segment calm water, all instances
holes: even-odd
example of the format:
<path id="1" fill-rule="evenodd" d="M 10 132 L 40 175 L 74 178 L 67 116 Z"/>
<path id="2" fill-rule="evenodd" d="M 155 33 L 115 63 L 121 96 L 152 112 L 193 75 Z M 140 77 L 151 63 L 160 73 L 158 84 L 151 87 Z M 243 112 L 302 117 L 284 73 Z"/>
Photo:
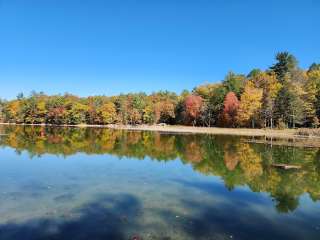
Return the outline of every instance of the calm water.
<path id="1" fill-rule="evenodd" d="M 187 135 L 93 129 L 26 127 L 1 126 L 0 135 L 0 240 L 26 240 L 57 239 L 61 240 L 130 239 L 243 239 L 291 239 L 320 239 L 320 149 L 308 149 L 248 143 L 247 139 L 227 136 Z M 298 170 L 282 170 L 271 167 L 271 163 L 290 163 L 303 166 Z"/>

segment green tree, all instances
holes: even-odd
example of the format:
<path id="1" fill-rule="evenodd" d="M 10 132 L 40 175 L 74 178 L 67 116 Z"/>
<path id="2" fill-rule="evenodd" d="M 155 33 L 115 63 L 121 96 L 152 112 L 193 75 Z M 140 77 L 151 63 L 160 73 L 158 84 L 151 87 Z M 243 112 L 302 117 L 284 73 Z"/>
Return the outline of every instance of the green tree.
<path id="1" fill-rule="evenodd" d="M 276 115 L 278 122 L 281 120 L 289 127 L 296 127 L 296 124 L 302 125 L 305 118 L 304 111 L 304 103 L 301 97 L 301 87 L 297 86 L 290 83 L 289 76 L 287 75 L 284 80 L 281 88 L 275 101 Z"/>
<path id="2" fill-rule="evenodd" d="M 308 72 L 315 71 L 320 71 L 320 64 L 314 63 L 312 64 L 311 65 L 308 70 Z"/>
<path id="3" fill-rule="evenodd" d="M 282 86 L 278 93 L 276 100 L 275 98 L 276 115 L 278 122 L 284 121 L 287 126 L 295 127 L 297 123 L 302 124 L 303 118 L 303 101 L 301 98 L 301 90 L 299 86 L 295 86 L 298 82 L 300 85 L 300 73 L 297 69 L 297 61 L 295 57 L 287 52 L 281 52 L 276 55 L 277 62 L 270 68 L 276 75 L 279 82 Z"/>
<path id="4" fill-rule="evenodd" d="M 239 98 L 242 92 L 246 81 L 246 77 L 243 75 L 239 75 L 232 72 L 229 72 L 226 76 L 222 84 L 226 88 L 226 92 L 234 92 L 237 96 Z"/>
<path id="5" fill-rule="evenodd" d="M 280 83 L 283 84 L 285 80 L 287 74 L 291 71 L 297 67 L 297 61 L 295 57 L 291 54 L 287 52 L 280 52 L 276 54 L 276 58 L 277 62 L 271 67 L 271 70 L 274 71 Z"/>
<path id="6" fill-rule="evenodd" d="M 212 89 L 212 94 L 207 104 L 208 105 L 207 108 L 209 111 L 207 114 L 210 119 L 206 120 L 212 122 L 213 124 L 217 124 L 222 112 L 224 107 L 224 100 L 227 94 L 227 90 L 226 89 L 223 85 L 219 84 Z M 213 119 L 211 120 L 211 116 Z"/>

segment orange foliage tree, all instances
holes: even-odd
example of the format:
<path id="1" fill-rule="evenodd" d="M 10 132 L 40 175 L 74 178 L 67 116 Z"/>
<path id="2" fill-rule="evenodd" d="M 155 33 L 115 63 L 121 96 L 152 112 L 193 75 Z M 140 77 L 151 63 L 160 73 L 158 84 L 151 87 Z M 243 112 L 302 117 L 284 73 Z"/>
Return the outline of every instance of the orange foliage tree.
<path id="1" fill-rule="evenodd" d="M 196 125 L 198 119 L 199 119 L 203 105 L 203 101 L 202 97 L 195 95 L 190 95 L 186 97 L 184 104 L 185 105 L 185 109 L 186 119 L 188 123 L 192 123 L 192 125 Z"/>
<path id="2" fill-rule="evenodd" d="M 236 125 L 236 118 L 238 109 L 240 104 L 238 99 L 234 92 L 228 92 L 226 96 L 224 102 L 224 106 L 223 111 L 220 117 L 220 125 L 227 127 L 235 127 Z"/>

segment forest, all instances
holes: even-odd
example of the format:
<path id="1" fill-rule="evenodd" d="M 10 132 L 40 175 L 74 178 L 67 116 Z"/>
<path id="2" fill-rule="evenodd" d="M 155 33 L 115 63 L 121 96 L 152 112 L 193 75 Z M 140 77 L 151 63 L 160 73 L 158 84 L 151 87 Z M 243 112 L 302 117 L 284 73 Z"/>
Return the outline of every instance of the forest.
<path id="1" fill-rule="evenodd" d="M 155 92 L 151 94 L 137 93 L 121 94 L 117 96 L 100 96 L 80 97 L 70 94 L 49 96 L 42 92 L 33 92 L 27 97 L 20 93 L 15 100 L 0 100 L 0 122 L 24 124 L 78 125 L 83 124 L 101 125 L 114 124 L 157 124 L 161 123 L 210 127 L 214 126 L 225 127 L 280 128 L 311 127 L 315 128 L 319 126 L 320 108 L 320 64 L 313 63 L 307 70 L 299 67 L 297 59 L 291 54 L 287 52 L 278 52 L 275 57 L 275 61 L 267 70 L 254 69 L 248 74 L 237 74 L 230 71 L 225 77 L 223 81 L 196 86 L 192 91 L 184 90 L 181 94 L 165 91 Z"/>

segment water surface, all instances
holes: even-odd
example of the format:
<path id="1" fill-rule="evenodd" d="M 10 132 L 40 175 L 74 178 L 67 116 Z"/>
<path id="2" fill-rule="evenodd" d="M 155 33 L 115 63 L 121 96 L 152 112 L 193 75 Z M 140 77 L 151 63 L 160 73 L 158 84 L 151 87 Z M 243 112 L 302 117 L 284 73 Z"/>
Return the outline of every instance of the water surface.
<path id="1" fill-rule="evenodd" d="M 298 148 L 282 146 L 273 146 L 248 142 L 247 138 L 223 136 L 188 134 L 173 134 L 88 128 L 59 128 L 20 126 L 0 126 L 0 240 L 28 240 L 57 239 L 67 240 L 98 239 L 237 239 L 320 239 L 320 153 L 318 148 Z M 300 170 L 284 170 L 272 168 L 271 163 L 288 163 L 302 166 Z"/>

